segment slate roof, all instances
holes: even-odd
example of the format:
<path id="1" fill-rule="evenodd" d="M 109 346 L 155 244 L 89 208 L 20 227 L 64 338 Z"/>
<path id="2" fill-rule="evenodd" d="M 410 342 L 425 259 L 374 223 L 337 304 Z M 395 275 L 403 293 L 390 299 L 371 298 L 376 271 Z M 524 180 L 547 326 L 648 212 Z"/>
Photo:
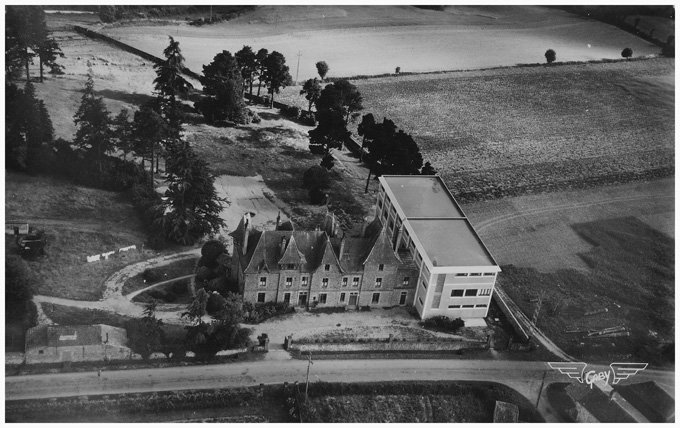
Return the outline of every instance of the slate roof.
<path id="1" fill-rule="evenodd" d="M 613 423 L 614 422 L 637 422 L 634 418 L 613 400 L 610 400 L 608 395 L 598 387 L 591 388 L 587 385 L 575 382 L 565 388 L 565 392 L 576 402 L 580 403 L 594 418 L 601 422 Z"/>
<path id="2" fill-rule="evenodd" d="M 675 411 L 673 397 L 669 394 L 654 381 L 623 385 L 612 385 L 613 389 L 641 413 L 651 422 L 669 422 L 674 421 Z"/>
<path id="3" fill-rule="evenodd" d="M 278 261 L 278 264 L 307 264 L 306 258 L 303 253 L 299 251 L 297 244 L 295 240 L 295 234 L 291 234 L 290 238 L 282 238 L 281 245 L 285 244 L 284 243 L 283 239 L 286 239 L 284 251 L 281 257 Z"/>
<path id="4" fill-rule="evenodd" d="M 278 266 L 281 259 L 279 246 L 284 237 L 288 241 L 294 240 L 294 246 L 288 245 L 284 254 L 285 260 L 291 260 L 291 264 L 303 259 L 305 263 L 301 266 L 302 272 L 311 272 L 317 268 L 322 254 L 319 250 L 325 244 L 324 239 L 325 233 L 321 231 L 258 231 L 254 233 L 251 231 L 248 241 L 248 250 L 245 257 L 241 258 L 245 272 L 252 273 L 267 270 L 271 272 L 279 270 Z"/>

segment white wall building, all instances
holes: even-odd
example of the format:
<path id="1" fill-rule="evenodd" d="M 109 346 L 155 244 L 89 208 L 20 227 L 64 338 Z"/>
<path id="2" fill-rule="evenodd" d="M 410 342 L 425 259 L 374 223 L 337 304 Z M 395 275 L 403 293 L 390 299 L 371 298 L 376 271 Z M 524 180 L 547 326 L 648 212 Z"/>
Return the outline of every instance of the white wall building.
<path id="1" fill-rule="evenodd" d="M 436 176 L 381 176 L 375 216 L 384 223 L 394 249 L 402 256 L 410 254 L 419 272 L 419 278 L 413 304 L 423 319 L 435 316 L 445 316 L 451 318 L 481 318 L 486 316 L 494 290 L 496 276 L 501 270 L 440 177 Z"/>

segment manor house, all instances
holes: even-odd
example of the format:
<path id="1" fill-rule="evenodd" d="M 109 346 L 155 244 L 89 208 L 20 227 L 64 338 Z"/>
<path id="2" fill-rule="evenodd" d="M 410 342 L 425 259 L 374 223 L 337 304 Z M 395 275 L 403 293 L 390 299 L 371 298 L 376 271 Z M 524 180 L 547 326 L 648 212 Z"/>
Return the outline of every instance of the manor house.
<path id="1" fill-rule="evenodd" d="M 363 224 L 360 230 L 350 235 L 341 231 L 333 214 L 329 213 L 315 230 L 296 230 L 291 223 L 278 221 L 274 230 L 259 230 L 252 226 L 252 213 L 245 213 L 236 230 L 231 233 L 234 243 L 231 272 L 246 300 L 254 303 L 283 302 L 298 306 L 345 306 L 349 309 L 361 306 L 383 307 L 394 306 L 415 306 L 422 319 L 438 315 L 454 318 L 477 318 L 486 316 L 499 268 L 439 176 L 382 176 L 374 220 Z"/>

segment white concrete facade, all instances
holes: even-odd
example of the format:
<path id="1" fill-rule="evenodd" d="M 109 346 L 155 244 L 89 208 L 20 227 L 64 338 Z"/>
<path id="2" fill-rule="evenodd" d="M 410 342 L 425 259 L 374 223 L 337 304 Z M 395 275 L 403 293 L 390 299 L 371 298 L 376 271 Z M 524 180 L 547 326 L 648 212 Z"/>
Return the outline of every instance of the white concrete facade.
<path id="1" fill-rule="evenodd" d="M 439 176 L 384 176 L 379 178 L 380 186 L 376 207 L 376 214 L 386 226 L 387 232 L 391 237 L 395 250 L 410 252 L 419 273 L 418 284 L 413 303 L 422 320 L 433 316 L 445 316 L 449 318 L 481 318 L 486 317 L 494 290 L 496 278 L 500 269 Z"/>

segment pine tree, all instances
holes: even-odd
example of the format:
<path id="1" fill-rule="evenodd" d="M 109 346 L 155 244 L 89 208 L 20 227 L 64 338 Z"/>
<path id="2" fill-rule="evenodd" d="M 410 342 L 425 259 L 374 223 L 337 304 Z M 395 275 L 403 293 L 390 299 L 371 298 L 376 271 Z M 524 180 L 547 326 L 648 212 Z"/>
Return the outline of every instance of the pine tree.
<path id="1" fill-rule="evenodd" d="M 134 123 L 130 119 L 129 113 L 128 109 L 124 108 L 119 113 L 113 120 L 113 132 L 115 139 L 115 145 L 122 153 L 122 159 L 126 161 L 127 154 L 133 151 L 134 146 L 133 143 L 133 137 Z"/>
<path id="2" fill-rule="evenodd" d="M 170 42 L 168 46 L 164 50 L 165 61 L 159 64 L 154 65 L 157 77 L 154 81 L 156 91 L 159 99 L 160 111 L 165 120 L 174 128 L 180 129 L 181 117 L 177 103 L 177 97 L 188 94 L 193 87 L 187 80 L 182 77 L 182 73 L 184 69 L 184 58 L 179 47 L 179 42 L 175 41 L 173 37 L 169 36 Z"/>
<path id="3" fill-rule="evenodd" d="M 264 68 L 264 72 L 261 78 L 268 88 L 268 92 L 271 96 L 270 103 L 270 108 L 273 108 L 274 98 L 274 93 L 279 93 L 281 88 L 284 88 L 292 83 L 292 78 L 289 73 L 289 68 L 285 63 L 285 58 L 281 53 L 274 51 L 263 61 Z"/>
<path id="4" fill-rule="evenodd" d="M 102 98 L 96 96 L 94 89 L 93 73 L 91 67 L 88 70 L 88 76 L 84 93 L 81 99 L 81 103 L 74 119 L 77 129 L 74 143 L 77 147 L 86 152 L 95 156 L 99 167 L 100 177 L 104 174 L 102 166 L 103 156 L 114 149 L 111 128 L 111 118 Z"/>
<path id="5" fill-rule="evenodd" d="M 221 227 L 225 227 L 224 221 L 219 215 L 223 209 L 221 203 L 226 201 L 218 196 L 214 186 L 214 177 L 208 172 L 208 164 L 199 158 L 187 143 L 178 141 L 168 147 L 167 174 L 168 189 L 165 194 L 167 198 L 159 209 L 163 209 L 164 216 L 157 220 L 165 232 L 167 238 L 184 245 L 191 245 L 198 239 L 206 235 L 212 235 L 218 233 Z"/>

